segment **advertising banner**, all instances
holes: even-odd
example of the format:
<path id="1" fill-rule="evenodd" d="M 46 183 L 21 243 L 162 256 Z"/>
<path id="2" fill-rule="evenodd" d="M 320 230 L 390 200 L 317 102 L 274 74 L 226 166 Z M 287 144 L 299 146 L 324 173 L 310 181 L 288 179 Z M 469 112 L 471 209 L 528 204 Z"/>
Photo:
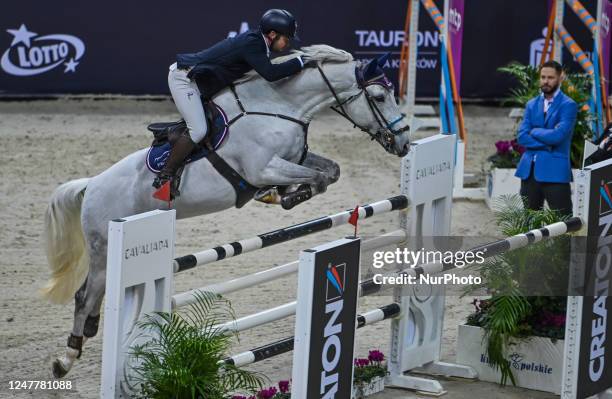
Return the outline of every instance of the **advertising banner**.
<path id="1" fill-rule="evenodd" d="M 604 391 L 612 386 L 612 353 L 610 339 L 612 332 L 612 317 L 608 317 L 608 312 L 612 307 L 612 297 L 609 296 L 612 289 L 612 164 L 591 170 L 591 183 L 589 199 L 588 230 L 585 276 L 584 280 L 586 291 L 582 302 L 580 344 L 577 388 L 578 398 L 586 398 Z"/>
<path id="2" fill-rule="evenodd" d="M 450 43 L 450 47 L 452 51 L 455 75 L 455 79 L 457 86 L 457 91 L 461 94 L 461 71 L 462 55 L 463 33 L 465 19 L 464 4 L 465 0 L 449 0 L 449 15 L 447 18 L 448 28 Z"/>
<path id="3" fill-rule="evenodd" d="M 300 266 L 298 278 L 298 291 L 295 332 L 295 346 L 293 362 L 293 377 L 292 398 L 327 398 L 348 399 L 352 398 L 353 374 L 353 363 L 357 300 L 359 284 L 360 239 L 343 239 L 305 251 L 300 254 Z"/>
<path id="4" fill-rule="evenodd" d="M 173 63 L 177 53 L 200 51 L 228 37 L 257 27 L 260 17 L 271 5 L 265 2 L 241 0 L 211 3 L 186 0 L 179 7 L 159 0 L 125 2 L 114 0 L 96 3 L 59 0 L 52 2 L 38 2 L 35 6 L 27 2 L 11 2 L 3 5 L 3 11 L 0 15 L 0 96 L 66 93 L 168 94 L 167 77 L 169 65 Z M 454 59 L 463 98 L 500 98 L 506 96 L 513 82 L 507 77 L 498 73 L 497 68 L 514 60 L 524 63 L 530 62 L 530 49 L 543 41 L 542 31 L 547 23 L 546 1 L 537 6 L 530 0 L 507 2 L 480 0 L 449 0 L 451 5 L 448 18 L 453 44 Z M 302 45 L 325 43 L 351 52 L 357 60 L 366 61 L 390 51 L 392 56 L 384 69 L 391 80 L 397 82 L 401 42 L 405 39 L 403 30 L 407 8 L 406 0 L 391 0 L 382 4 L 360 1 L 339 0 L 334 2 L 289 0 L 282 5 L 296 16 Z M 437 98 L 440 79 L 440 39 L 437 29 L 425 10 L 421 10 L 419 22 L 416 93 L 418 97 Z M 590 51 L 588 31 L 574 15 L 567 15 L 567 23 L 572 35 Z M 443 0 L 435 0 L 439 9 L 444 10 Z"/>

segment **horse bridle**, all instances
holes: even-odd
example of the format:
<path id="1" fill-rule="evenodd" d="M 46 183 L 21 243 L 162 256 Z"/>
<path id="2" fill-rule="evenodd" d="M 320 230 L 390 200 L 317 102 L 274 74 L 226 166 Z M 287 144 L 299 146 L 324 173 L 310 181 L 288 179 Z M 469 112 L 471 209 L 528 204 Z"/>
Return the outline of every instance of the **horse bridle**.
<path id="1" fill-rule="evenodd" d="M 367 92 L 366 87 L 373 85 L 379 85 L 388 90 L 394 90 L 391 83 L 383 74 L 367 81 L 363 78 L 361 70 L 356 65 L 355 72 L 357 82 L 360 92 L 349 97 L 342 102 L 320 66 L 317 63 L 317 68 L 336 101 L 336 105 L 330 107 L 336 112 L 352 123 L 353 125 L 369 135 L 373 141 L 375 140 L 384 147 L 387 151 L 391 152 L 395 144 L 395 138 L 411 128 L 408 125 L 398 130 L 392 128 L 398 123 L 404 119 L 406 115 L 402 113 L 400 116 L 389 122 L 380 110 L 371 95 Z M 355 122 L 346 111 L 344 107 L 349 103 L 355 100 L 361 95 L 365 96 L 368 105 L 380 128 L 374 134 L 367 128 Z"/>

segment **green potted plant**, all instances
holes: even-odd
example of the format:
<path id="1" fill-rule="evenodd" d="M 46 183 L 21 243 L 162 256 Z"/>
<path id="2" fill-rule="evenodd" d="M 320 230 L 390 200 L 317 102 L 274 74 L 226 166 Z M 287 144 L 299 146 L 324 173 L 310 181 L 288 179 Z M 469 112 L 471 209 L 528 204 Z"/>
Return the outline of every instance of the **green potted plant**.
<path id="1" fill-rule="evenodd" d="M 472 366 L 478 371 L 480 380 L 497 381 L 504 385 L 509 382 L 522 387 L 559 393 L 561 382 L 566 301 L 563 293 L 568 284 L 569 266 L 569 240 L 567 236 L 538 243 L 521 250 L 507 252 L 484 263 L 479 271 L 490 295 L 487 299 L 474 299 L 475 311 L 469 316 L 466 325 L 460 326 L 457 362 Z M 518 195 L 504 196 L 497 202 L 496 222 L 504 236 L 512 236 L 562 220 L 556 212 L 547 209 L 535 211 L 522 208 L 522 199 Z M 469 287 L 465 294 L 472 294 L 483 287 Z"/>
<path id="2" fill-rule="evenodd" d="M 220 332 L 217 326 L 228 318 L 234 319 L 234 313 L 230 302 L 213 293 L 199 292 L 195 295 L 197 300 L 184 314 L 159 312 L 146 316 L 138 324 L 145 339 L 143 344 L 132 346 L 129 355 L 133 359 L 135 376 L 129 382 L 137 391 L 136 397 L 149 398 L 191 398 L 226 399 L 236 392 L 253 393 L 262 386 L 263 378 L 256 374 L 223 362 L 231 345 L 232 335 Z"/>

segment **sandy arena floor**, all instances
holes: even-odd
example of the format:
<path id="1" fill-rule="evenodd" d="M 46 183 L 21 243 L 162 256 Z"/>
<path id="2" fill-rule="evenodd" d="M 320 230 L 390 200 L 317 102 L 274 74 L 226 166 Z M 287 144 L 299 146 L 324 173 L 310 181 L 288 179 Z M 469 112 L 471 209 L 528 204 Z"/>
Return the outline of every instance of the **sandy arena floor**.
<path id="1" fill-rule="evenodd" d="M 2 193 L 0 197 L 0 359 L 0 397 L 13 397 L 7 386 L 10 380 L 47 380 L 51 378 L 50 365 L 52 360 L 63 351 L 72 323 L 73 305 L 58 306 L 45 303 L 36 292 L 49 277 L 42 243 L 43 215 L 47 200 L 57 185 L 68 180 L 97 174 L 127 154 L 148 145 L 151 138 L 145 128 L 149 122 L 177 119 L 173 105 L 169 101 L 88 100 L 80 101 L 0 102 L 0 135 L 4 148 L 0 155 Z M 342 170 L 342 177 L 328 192 L 289 212 L 279 208 L 252 202 L 242 209 L 179 221 L 176 254 L 180 255 L 270 230 L 387 197 L 399 191 L 399 159 L 389 155 L 342 119 L 330 113 L 322 115 L 311 125 L 310 142 L 312 150 L 337 160 Z M 176 277 L 176 292 L 182 291 L 294 260 L 299 250 L 337 238 L 350 232 L 350 227 L 327 232 L 181 274 Z M 472 172 L 481 172 L 485 158 L 494 151 L 494 141 L 512 137 L 513 122 L 507 117 L 508 109 L 468 106 L 465 110 L 470 145 L 467 169 Z M 99 335 L 86 344 L 82 358 L 67 377 L 77 387 L 73 393 L 22 392 L 19 397 L 47 397 L 96 398 L 99 393 L 102 339 Z M 228 296 L 240 316 L 293 300 L 295 293 L 295 276 Z M 452 234 L 474 236 L 497 235 L 491 213 L 482 202 L 456 201 L 453 207 Z M 470 298 L 448 297 L 442 350 L 444 359 L 454 360 L 457 327 L 471 310 Z M 286 320 L 241 335 L 235 351 L 254 347 L 293 334 L 293 320 Z M 362 355 L 372 348 L 388 351 L 389 322 L 385 322 L 359 330 L 357 354 Z M 268 375 L 273 382 L 290 377 L 291 354 L 256 365 L 255 369 Z M 396 214 L 389 214 L 361 223 L 362 234 L 374 234 L 397 227 Z M 363 310 L 389 303 L 391 298 L 369 297 L 363 300 Z M 386 397 L 409 397 L 403 393 Z"/>

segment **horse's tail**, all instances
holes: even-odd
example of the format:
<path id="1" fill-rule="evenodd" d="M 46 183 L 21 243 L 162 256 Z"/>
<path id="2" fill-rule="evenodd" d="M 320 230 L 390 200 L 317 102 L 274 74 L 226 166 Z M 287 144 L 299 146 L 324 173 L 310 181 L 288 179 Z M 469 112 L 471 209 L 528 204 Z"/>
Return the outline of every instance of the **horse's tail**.
<path id="1" fill-rule="evenodd" d="M 82 178 L 64 183 L 55 190 L 49 202 L 45 215 L 45 230 L 46 252 L 51 274 L 51 278 L 41 290 L 41 294 L 48 300 L 55 303 L 65 303 L 69 301 L 82 284 L 88 270 L 88 257 L 80 219 L 82 200 L 90 178 Z"/>

